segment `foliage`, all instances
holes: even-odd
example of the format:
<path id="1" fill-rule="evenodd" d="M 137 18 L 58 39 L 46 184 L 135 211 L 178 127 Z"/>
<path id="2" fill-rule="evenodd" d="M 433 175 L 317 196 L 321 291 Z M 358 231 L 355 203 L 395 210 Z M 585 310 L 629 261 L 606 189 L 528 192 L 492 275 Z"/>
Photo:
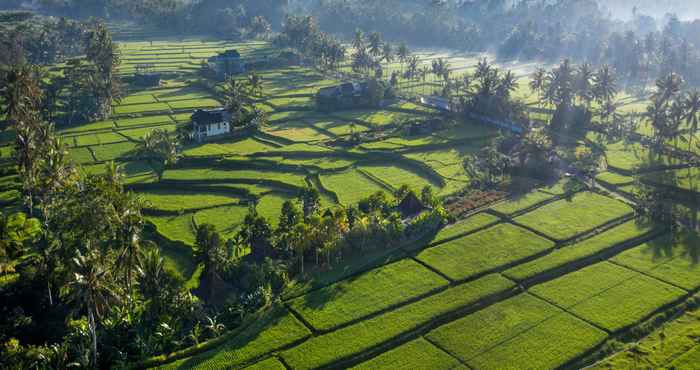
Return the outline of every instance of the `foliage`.
<path id="1" fill-rule="evenodd" d="M 153 163 L 152 167 L 158 176 L 158 181 L 162 180 L 164 172 L 167 168 L 176 164 L 181 159 L 180 144 L 177 138 L 171 137 L 168 132 L 160 128 L 156 128 L 146 134 L 142 139 L 137 148 L 137 153 L 143 156 Z"/>

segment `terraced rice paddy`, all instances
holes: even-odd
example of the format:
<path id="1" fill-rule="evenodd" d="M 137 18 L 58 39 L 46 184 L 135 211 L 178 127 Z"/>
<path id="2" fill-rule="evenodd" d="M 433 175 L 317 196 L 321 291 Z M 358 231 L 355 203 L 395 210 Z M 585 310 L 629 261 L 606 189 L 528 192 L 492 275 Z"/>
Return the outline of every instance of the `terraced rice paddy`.
<path id="1" fill-rule="evenodd" d="M 417 368 L 444 369 L 462 368 L 483 369 L 523 368 L 542 369 L 566 367 L 597 348 L 613 334 L 629 328 L 700 287 L 694 239 L 664 240 L 662 229 L 633 218 L 634 208 L 610 196 L 580 189 L 583 185 L 573 181 L 540 188 L 507 200 L 400 248 L 372 251 L 342 269 L 325 271 L 315 280 L 299 282 L 283 300 L 241 332 L 232 334 L 218 347 L 164 365 L 168 368 L 310 369 L 323 367 L 373 369 Z M 194 245 L 196 225 L 211 223 L 228 239 L 234 236 L 251 204 L 274 224 L 278 222 L 281 205 L 309 184 L 322 191 L 323 207 L 353 204 L 378 191 L 391 192 L 405 184 L 417 191 L 429 184 L 441 195 L 455 194 L 471 181 L 462 164 L 466 155 L 477 152 L 496 131 L 471 121 L 432 135 L 406 136 L 389 130 L 434 111 L 403 100 L 384 108 L 326 113 L 315 111 L 313 96 L 319 88 L 340 82 L 306 66 L 258 70 L 264 82 L 263 94 L 255 97 L 256 105 L 267 112 L 270 123 L 254 135 L 185 146 L 180 164 L 165 171 L 161 184 L 147 163 L 133 154 L 141 138 L 156 127 L 171 132 L 188 121 L 194 109 L 221 106 L 220 92 L 193 84 L 200 61 L 228 48 L 237 48 L 247 58 L 258 58 L 278 52 L 267 42 L 235 43 L 216 41 L 125 42 L 120 73 L 128 77 L 139 63 L 156 63 L 156 70 L 167 71 L 163 87 L 131 90 L 107 120 L 61 129 L 71 157 L 92 173 L 102 173 L 104 161 L 116 160 L 124 166 L 128 184 L 148 201 L 147 218 L 165 238 L 185 244 L 184 252 Z M 596 176 L 599 182 L 624 190 L 635 182 L 632 176 L 642 169 L 659 169 L 658 175 L 673 178 L 678 188 L 695 191 L 695 170 L 667 170 L 674 161 L 653 155 L 641 144 L 614 143 L 603 145 L 609 170 Z M 336 139 L 367 131 L 390 134 L 348 149 L 331 144 Z M 470 69 L 474 57 L 453 57 L 453 68 Z M 687 350 L 677 360 L 679 368 L 693 362 L 697 352 Z M 170 258 L 169 266 L 191 275 L 195 268 Z M 3 187 L 3 202 L 15 202 L 17 193 Z M 428 63 L 438 55 L 423 54 L 420 63 Z M 431 81 L 412 89 L 432 89 Z M 517 93 L 528 99 L 528 91 L 521 87 Z"/>
<path id="2" fill-rule="evenodd" d="M 603 341 L 606 336 L 604 332 L 567 313 L 561 309 L 533 296 L 522 294 L 439 328 L 428 335 L 429 339 L 467 363 L 471 368 L 486 369 L 503 369 L 507 368 L 530 369 L 553 369 L 563 365 L 581 353 Z"/>
<path id="3" fill-rule="evenodd" d="M 632 213 L 633 209 L 626 204 L 599 194 L 590 192 L 576 193 L 569 199 L 563 199 L 549 204 L 514 219 L 515 222 L 539 231 L 557 240 L 565 240 L 594 229 L 614 220 Z"/>
<path id="4" fill-rule="evenodd" d="M 387 189 L 383 187 L 378 183 L 372 180 L 367 176 L 356 170 L 352 170 L 343 173 L 326 175 L 321 177 L 321 182 L 325 188 L 334 193 L 337 197 L 340 203 L 346 205 L 354 204 L 358 201 L 370 195 L 379 191 L 386 191 Z"/>
<path id="5" fill-rule="evenodd" d="M 412 260 L 404 260 L 370 271 L 350 281 L 340 282 L 304 295 L 289 302 L 289 307 L 298 313 L 317 330 L 329 330 L 336 326 L 359 319 L 370 314 L 383 310 L 429 293 L 447 286 L 448 281 Z"/>
<path id="6" fill-rule="evenodd" d="M 634 324 L 647 317 L 657 309 L 673 302 L 683 297 L 687 292 L 681 289 L 626 268 L 607 262 L 602 262 L 582 270 L 576 271 L 557 279 L 532 288 L 533 293 L 602 328 L 614 332 Z M 569 290 L 568 287 L 577 287 Z"/>
<path id="7" fill-rule="evenodd" d="M 536 255 L 554 247 L 554 243 L 539 236 L 525 229 L 508 224 L 501 224 L 485 230 L 427 249 L 419 254 L 417 258 L 421 261 L 441 272 L 454 281 L 458 281 L 468 279 Z"/>

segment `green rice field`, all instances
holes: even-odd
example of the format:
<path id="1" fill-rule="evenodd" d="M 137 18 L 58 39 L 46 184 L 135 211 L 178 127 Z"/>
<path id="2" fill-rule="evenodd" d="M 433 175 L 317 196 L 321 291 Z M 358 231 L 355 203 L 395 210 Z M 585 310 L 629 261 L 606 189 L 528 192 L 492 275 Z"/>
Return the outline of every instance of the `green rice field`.
<path id="1" fill-rule="evenodd" d="M 507 194 L 464 213 L 432 232 L 400 240 L 351 258 L 346 265 L 321 264 L 320 268 L 307 267 L 307 280 L 298 280 L 260 312 L 248 327 L 229 333 L 219 344 L 192 349 L 175 360 L 157 363 L 168 369 L 301 369 L 336 368 L 373 369 L 553 369 L 582 367 L 582 357 L 596 352 L 656 314 L 696 293 L 700 286 L 700 261 L 695 233 L 670 232 L 642 218 L 633 202 L 617 196 L 638 191 L 636 179 L 697 193 L 698 168 L 676 169 L 677 160 L 653 153 L 641 142 L 606 142 L 593 134 L 587 135 L 605 156 L 594 180 L 603 185 L 594 189 L 575 178 Z M 222 106 L 221 86 L 197 83 L 201 61 L 229 48 L 238 48 L 244 58 L 255 60 L 280 52 L 270 42 L 176 40 L 123 42 L 120 76 L 131 76 L 137 64 L 154 63 L 157 71 L 165 72 L 162 86 L 147 89 L 130 86 L 108 119 L 59 129 L 71 159 L 89 173 L 104 173 L 104 162 L 115 160 L 124 167 L 127 186 L 147 202 L 144 214 L 157 233 L 177 246 L 167 254 L 168 269 L 179 271 L 181 278 L 196 288 L 201 270 L 191 258 L 197 226 L 212 223 L 226 240 L 235 237 L 251 205 L 276 228 L 283 202 L 295 199 L 308 185 L 320 191 L 322 210 L 349 206 L 381 190 L 393 202 L 393 192 L 405 184 L 418 193 L 428 185 L 443 199 L 461 193 L 473 180 L 463 162 L 499 133 L 489 126 L 463 119 L 446 130 L 424 135 L 407 136 L 405 123 L 438 113 L 404 98 L 382 108 L 317 112 L 314 97 L 319 88 L 340 83 L 339 76 L 307 66 L 267 67 L 255 71 L 263 78 L 262 94 L 251 97 L 270 121 L 254 133 L 183 145 L 181 162 L 165 170 L 160 183 L 149 162 L 134 155 L 144 136 L 157 128 L 173 134 L 188 121 L 195 110 Z M 671 364 L 681 370 L 696 363 L 699 352 L 692 343 L 700 334 L 685 337 L 674 350 L 660 346 L 658 332 L 641 342 L 649 369 Z M 472 55 L 420 51 L 421 66 L 445 55 L 457 72 L 471 70 L 478 59 Z M 623 351 L 613 367 L 599 365 L 598 369 L 634 369 L 631 353 Z M 20 184 L 5 187 L 0 183 L 3 204 L 18 201 Z M 405 97 L 435 88 L 439 83 L 430 81 L 406 89 Z M 538 103 L 523 82 L 514 93 L 531 104 Z M 345 145 L 351 134 L 362 134 L 358 145 Z M 2 146 L 2 159 L 11 153 L 10 141 Z M 392 62 L 384 73 L 403 68 L 400 62 Z M 316 251 L 310 248 L 305 262 L 309 264 Z M 638 104 L 631 103 L 623 109 L 637 110 Z M 530 70 L 533 63 L 514 66 Z"/>

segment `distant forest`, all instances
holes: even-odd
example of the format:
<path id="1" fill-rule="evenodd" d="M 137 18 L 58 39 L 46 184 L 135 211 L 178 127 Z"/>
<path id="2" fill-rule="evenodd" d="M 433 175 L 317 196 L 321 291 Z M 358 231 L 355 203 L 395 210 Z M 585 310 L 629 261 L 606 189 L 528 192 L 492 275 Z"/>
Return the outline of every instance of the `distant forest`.
<path id="1" fill-rule="evenodd" d="M 662 1 L 629 0 L 625 1 L 573 0 L 543 1 L 521 0 L 257 0 L 90 0 L 34 0 L 29 7 L 41 13 L 80 18 L 97 17 L 118 20 L 129 20 L 182 33 L 207 33 L 226 38 L 240 39 L 283 29 L 287 14 L 311 15 L 321 30 L 342 40 L 351 40 L 358 29 L 366 33 L 379 32 L 386 41 L 405 42 L 414 47 L 443 48 L 472 52 L 494 52 L 500 59 L 539 60 L 554 62 L 567 58 L 577 63 L 589 63 L 593 65 L 610 64 L 625 82 L 644 85 L 659 76 L 674 72 L 693 85 L 700 85 L 700 20 L 685 20 L 694 10 L 688 1 L 672 0 Z M 2 2 L 7 8 L 16 7 L 28 1 L 10 0 Z M 661 13 L 662 9 L 683 9 L 683 18 L 670 13 Z"/>

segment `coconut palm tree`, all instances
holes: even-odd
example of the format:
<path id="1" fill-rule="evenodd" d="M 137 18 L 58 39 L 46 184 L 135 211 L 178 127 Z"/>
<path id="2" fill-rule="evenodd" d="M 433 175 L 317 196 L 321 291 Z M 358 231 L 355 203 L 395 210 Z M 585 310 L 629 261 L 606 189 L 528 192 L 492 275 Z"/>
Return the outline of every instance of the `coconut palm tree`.
<path id="1" fill-rule="evenodd" d="M 386 64 L 386 69 L 388 70 L 390 64 L 394 59 L 394 50 L 391 44 L 389 43 L 384 43 L 382 49 L 382 56 L 381 54 L 382 59 Z"/>
<path id="2" fill-rule="evenodd" d="M 396 55 L 398 59 L 401 64 L 401 70 L 402 68 L 401 74 L 403 74 L 403 70 L 404 64 L 407 60 L 410 55 L 410 52 L 405 42 L 401 42 L 398 46 L 396 51 Z"/>
<path id="3" fill-rule="evenodd" d="M 659 102 L 664 103 L 668 102 L 670 99 L 679 94 L 684 83 L 683 78 L 679 75 L 675 73 L 672 73 L 660 78 L 656 81 L 656 86 L 657 90 L 653 97 L 658 98 Z"/>
<path id="4" fill-rule="evenodd" d="M 161 289 L 166 278 L 165 263 L 164 258 L 160 255 L 160 250 L 156 245 L 152 244 L 145 248 L 139 261 L 139 286 L 142 293 L 147 299 L 150 299 L 157 296 Z"/>
<path id="5" fill-rule="evenodd" d="M 27 218 L 25 214 L 21 213 L 17 213 L 10 215 L 6 215 L 0 212 L 0 274 L 12 272 L 15 258 L 23 254 L 26 242 L 31 241 L 39 235 L 41 231 L 41 226 L 39 220 L 32 218 Z"/>
<path id="6" fill-rule="evenodd" d="M 605 63 L 593 77 L 593 96 L 602 104 L 611 100 L 617 93 L 616 77 L 611 67 L 606 64 Z"/>
<path id="7" fill-rule="evenodd" d="M 250 93 L 253 95 L 261 96 L 262 94 L 263 84 L 263 80 L 262 76 L 261 76 L 255 72 L 252 73 L 247 76 L 247 82 Z"/>
<path id="8" fill-rule="evenodd" d="M 182 156 L 179 142 L 176 137 L 171 137 L 168 132 L 162 129 L 156 128 L 146 134 L 137 145 L 136 154 L 147 158 L 158 178 L 158 181 L 162 180 L 163 175 L 165 170 L 169 167 L 176 164 Z"/>
<path id="9" fill-rule="evenodd" d="M 366 48 L 365 43 L 365 38 L 364 34 L 361 30 L 357 29 L 355 32 L 353 40 L 352 45 L 356 52 L 360 50 L 364 50 Z"/>
<path id="10" fill-rule="evenodd" d="M 304 275 L 304 256 L 306 252 L 310 247 L 309 240 L 307 237 L 311 233 L 308 227 L 305 223 L 301 222 L 295 225 L 290 232 L 290 243 L 295 253 L 299 259 L 300 269 L 301 274 Z"/>
<path id="11" fill-rule="evenodd" d="M 243 104 L 243 88 L 242 84 L 237 81 L 234 77 L 230 76 L 226 79 L 223 88 L 224 106 L 228 112 L 232 114 L 236 118 L 240 116 Z"/>
<path id="12" fill-rule="evenodd" d="M 110 305 L 118 300 L 118 296 L 113 289 L 111 284 L 112 280 L 108 271 L 100 264 L 100 260 L 94 253 L 90 252 L 86 255 L 82 255 L 79 250 L 77 256 L 73 258 L 73 264 L 72 277 L 62 289 L 62 294 L 67 301 L 75 304 L 78 311 L 84 310 L 87 314 L 88 326 L 91 339 L 91 367 L 98 368 L 97 358 L 98 354 L 97 347 L 97 327 L 102 317 L 109 309 Z M 85 249 L 89 252 L 91 249 L 89 243 Z"/>
<path id="13" fill-rule="evenodd" d="M 474 79 L 481 79 L 488 75 L 492 73 L 493 68 L 485 57 L 477 62 L 476 68 L 474 74 Z"/>
<path id="14" fill-rule="evenodd" d="M 117 68 L 121 62 L 118 45 L 113 42 L 111 35 L 105 24 L 99 21 L 88 34 L 85 50 L 87 60 L 96 66 L 96 74 L 93 76 L 100 86 L 95 92 L 98 104 L 97 111 L 97 116 L 104 117 L 110 113 L 113 101 L 120 102 L 121 100 L 122 92 L 120 80 L 117 74 Z"/>
<path id="15" fill-rule="evenodd" d="M 128 296 L 130 303 L 132 302 L 133 286 L 133 274 L 137 269 L 140 264 L 140 259 L 142 254 L 140 237 L 143 221 L 140 211 L 143 207 L 143 201 L 141 198 L 129 193 L 126 198 L 126 205 L 117 215 L 120 228 L 117 238 L 118 242 L 118 246 L 116 264 L 117 269 L 122 271 Z"/>
<path id="16" fill-rule="evenodd" d="M 592 67 L 589 63 L 583 63 L 577 70 L 575 80 L 575 90 L 580 100 L 586 104 L 586 107 L 590 107 L 591 100 L 593 99 L 593 87 L 592 82 L 595 76 Z"/>
<path id="17" fill-rule="evenodd" d="M 512 92 L 514 92 L 517 88 L 517 79 L 513 73 L 509 70 L 502 76 L 500 82 L 498 86 L 498 93 L 501 97 L 505 99 L 509 99 Z"/>
<path id="18" fill-rule="evenodd" d="M 226 258 L 226 254 L 223 247 L 224 245 L 220 235 L 216 230 L 215 226 L 208 224 L 203 224 L 197 227 L 195 247 L 193 255 L 196 262 L 203 265 L 205 274 L 211 277 L 215 276 L 222 270 L 223 264 Z"/>
<path id="19" fill-rule="evenodd" d="M 698 129 L 698 125 L 700 112 L 700 91 L 694 90 L 687 94 L 684 102 L 685 108 L 685 119 L 688 126 L 689 136 L 689 147 L 691 147 L 694 138 L 697 133 Z"/>
<path id="20" fill-rule="evenodd" d="M 370 34 L 368 38 L 368 51 L 373 57 L 378 58 L 382 56 L 383 48 L 383 44 L 382 39 L 380 33 L 375 31 Z"/>
<path id="21" fill-rule="evenodd" d="M 531 79 L 529 85 L 532 91 L 534 91 L 538 96 L 538 101 L 541 108 L 543 99 L 543 92 L 545 87 L 546 79 L 546 71 L 542 68 L 537 68 L 535 72 L 532 74 Z"/>

